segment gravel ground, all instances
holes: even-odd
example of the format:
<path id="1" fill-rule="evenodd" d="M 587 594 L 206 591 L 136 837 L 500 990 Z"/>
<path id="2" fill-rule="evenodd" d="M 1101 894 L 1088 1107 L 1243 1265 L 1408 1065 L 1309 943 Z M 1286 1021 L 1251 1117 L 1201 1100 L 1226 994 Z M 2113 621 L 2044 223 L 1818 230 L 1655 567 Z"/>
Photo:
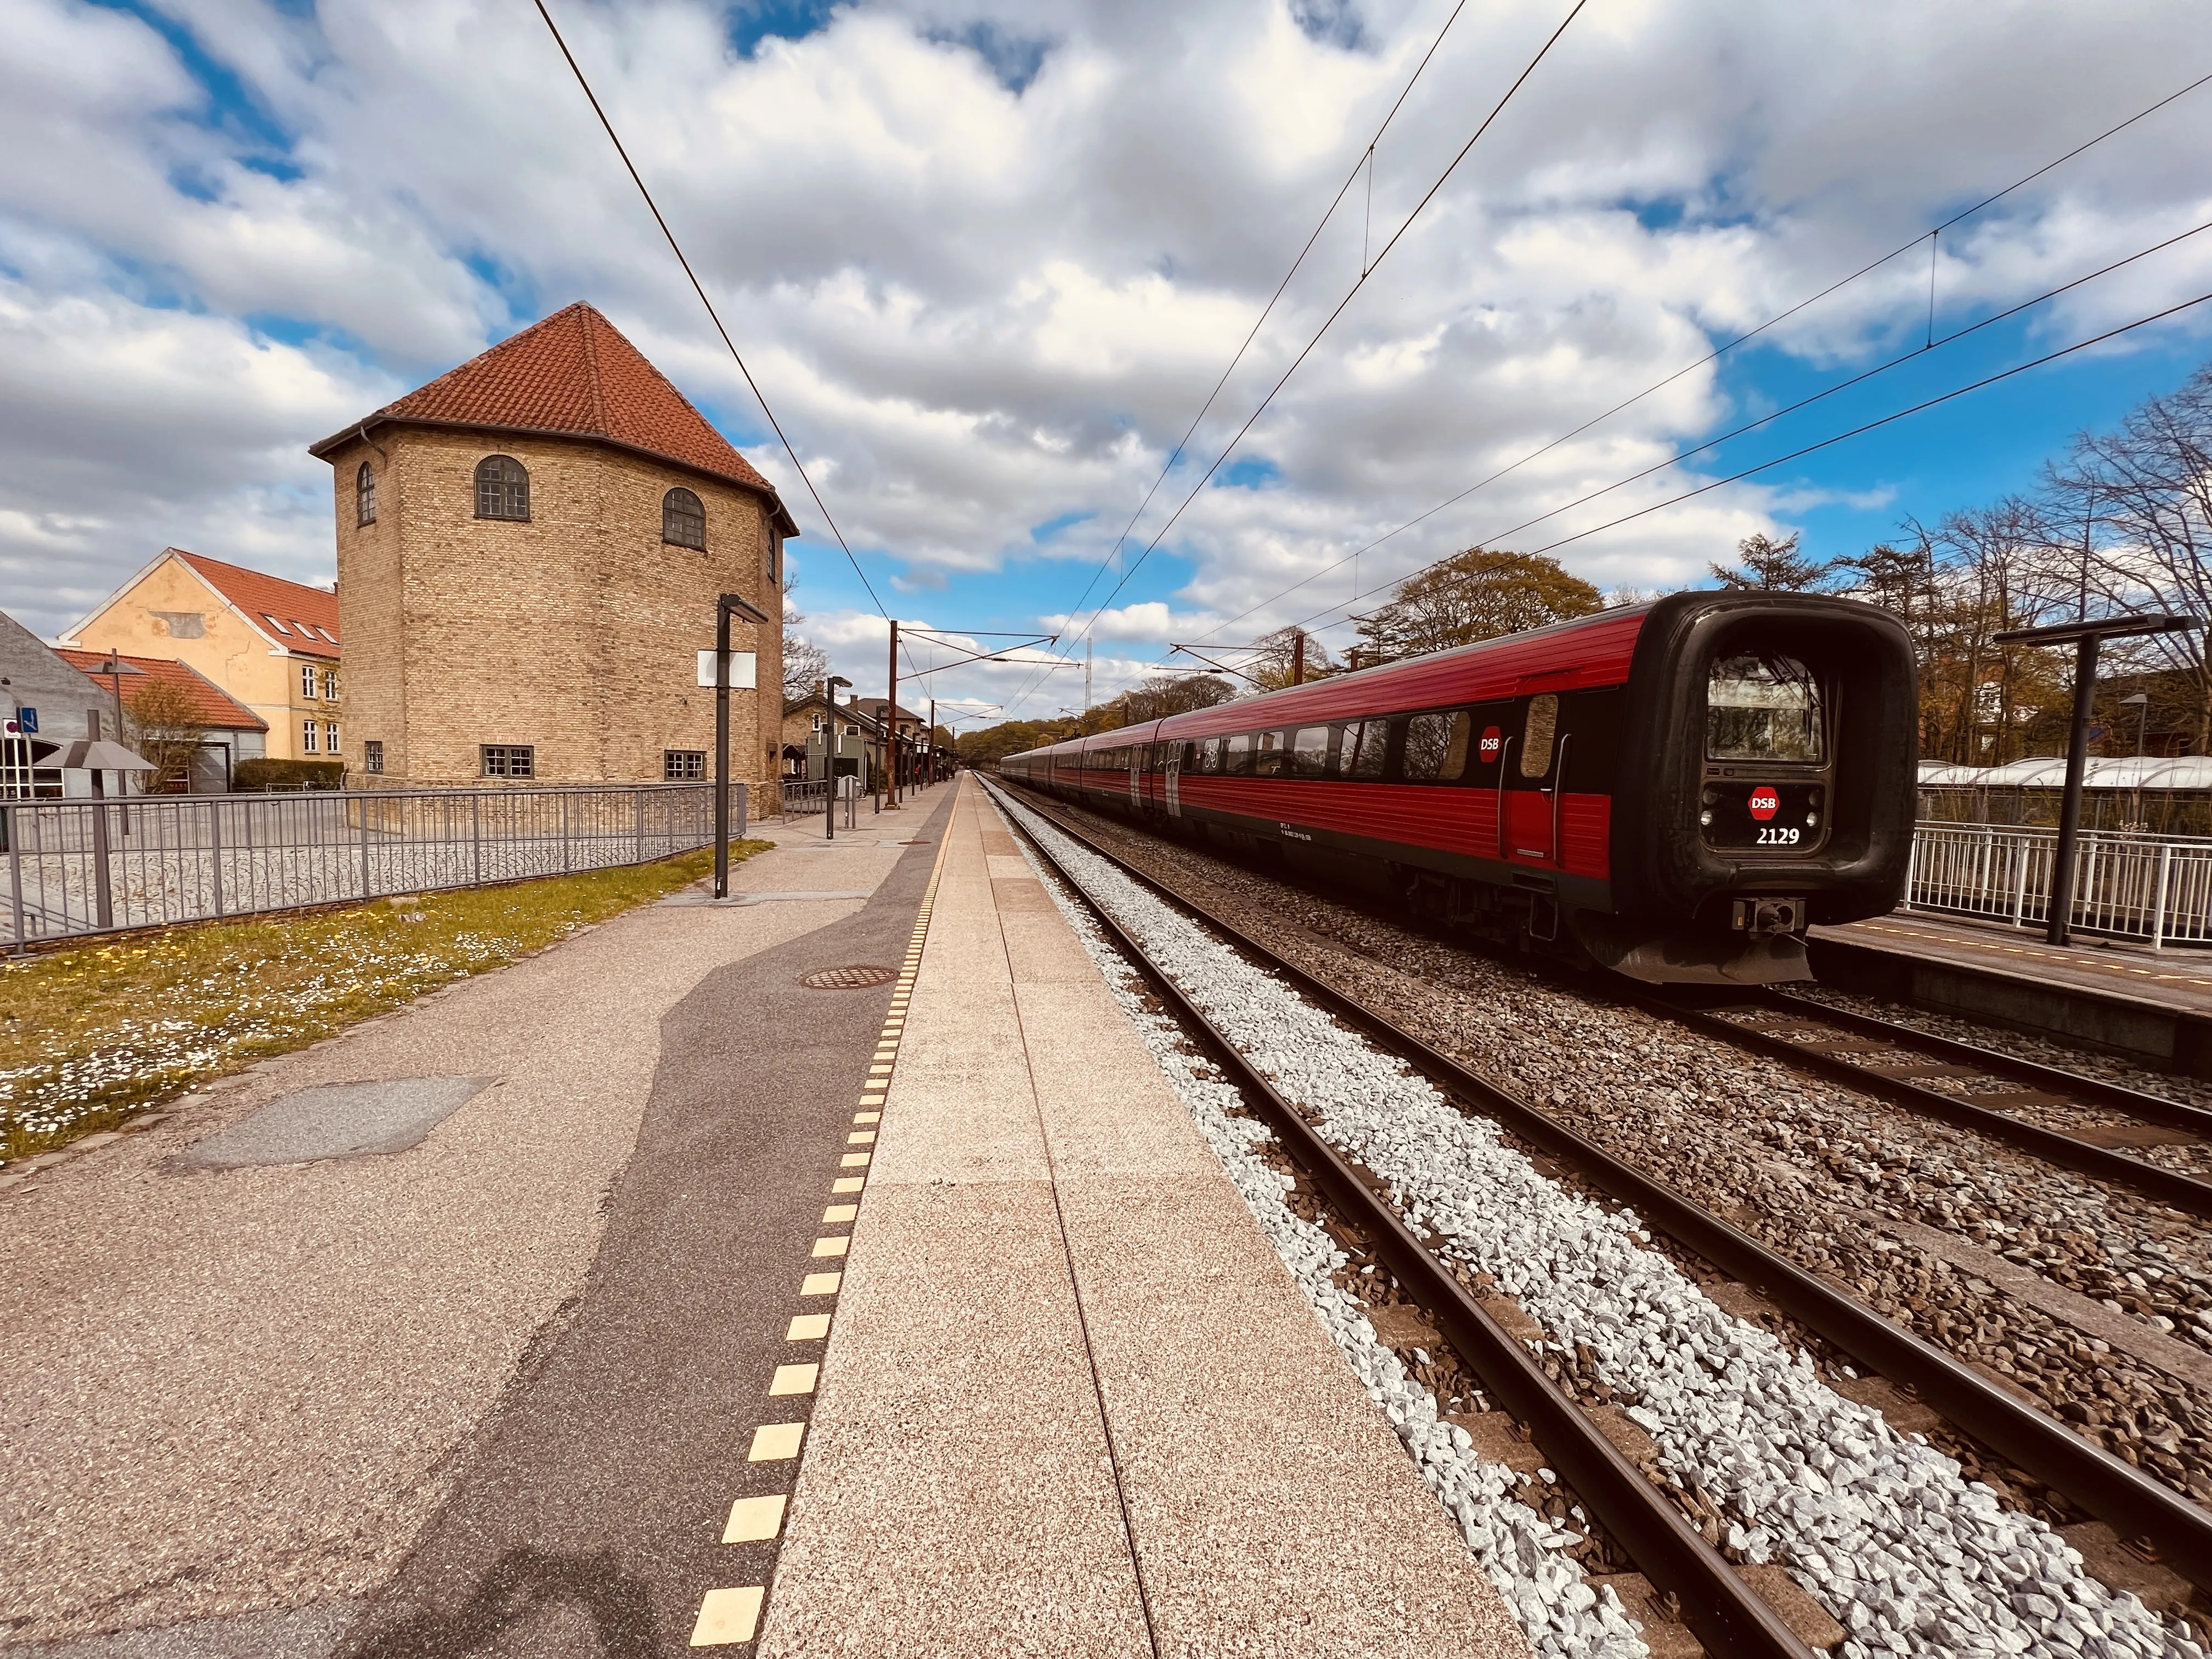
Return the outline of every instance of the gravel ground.
<path id="1" fill-rule="evenodd" d="M 1143 869 L 1200 897 L 1301 967 L 1346 988 L 1437 1047 L 1540 1103 L 1579 1132 L 1695 1198 L 1790 1259 L 1839 1281 L 1887 1316 L 2019 1388 L 2121 1458 L 2212 1502 L 2212 1401 L 2197 1390 L 2007 1296 L 1987 1283 L 1883 1232 L 1882 1219 L 1910 1221 L 1952 1234 L 2212 1352 L 2212 1234 L 2178 1212 L 1796 1071 L 1534 972 L 1493 961 L 1192 849 L 1087 819 Z M 2030 1486 L 2020 1499 L 2053 1521 L 2080 1519 L 2059 1499 Z"/>
<path id="2" fill-rule="evenodd" d="M 1324 1137 L 1385 1179 L 1410 1221 L 1437 1235 L 1442 1253 L 1495 1279 L 1545 1325 L 1553 1352 L 1591 1370 L 1653 1437 L 1668 1473 L 1727 1513 L 1729 1549 L 1745 1561 L 1776 1560 L 1848 1627 L 1848 1659 L 1880 1653 L 2199 1653 L 2137 1603 L 2085 1576 L 2076 1553 L 2036 1517 L 2003 1508 L 1988 1487 L 1967 1482 L 1958 1463 L 1825 1386 L 1810 1356 L 1722 1311 L 1656 1249 L 1629 1213 L 1606 1209 L 1545 1179 L 1486 1122 L 1464 1115 L 1417 1078 L 1025 811 L 1024 823 L 1064 853 L 1073 872 L 1316 1122 Z M 1525 985 L 1518 1006 L 1497 1010 L 1492 1022 L 1510 1045 L 1553 1047 L 1552 1007 L 1533 1006 Z M 1657 1089 L 1686 1091 L 1648 1051 Z"/>

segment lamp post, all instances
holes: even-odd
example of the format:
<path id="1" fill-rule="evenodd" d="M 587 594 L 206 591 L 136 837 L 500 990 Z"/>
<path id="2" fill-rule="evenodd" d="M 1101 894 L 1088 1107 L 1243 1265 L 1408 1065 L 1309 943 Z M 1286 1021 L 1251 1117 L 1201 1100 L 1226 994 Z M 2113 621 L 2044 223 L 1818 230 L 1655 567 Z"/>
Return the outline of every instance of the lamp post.
<path id="1" fill-rule="evenodd" d="M 714 773 L 714 896 L 723 899 L 728 895 L 729 785 L 729 682 L 731 619 L 733 613 L 755 624 L 764 624 L 770 620 L 766 614 L 738 594 L 726 593 L 718 596 L 715 636 L 715 733 Z"/>
<path id="2" fill-rule="evenodd" d="M 2137 615 L 2002 632 L 1990 636 L 1992 644 L 2045 646 L 2073 643 L 2077 648 L 2074 704 L 2060 821 L 2048 913 L 2047 943 L 2063 946 L 2069 942 L 2078 848 L 2079 821 L 2100 646 L 2104 638 L 2135 637 L 2198 629 L 2205 623 L 2188 615 Z"/>
<path id="3" fill-rule="evenodd" d="M 852 682 L 842 677 L 832 676 L 824 681 L 824 693 L 829 712 L 829 722 L 824 732 L 825 763 L 825 838 L 835 841 L 835 803 L 836 793 L 836 757 L 838 739 L 835 690 L 839 686 L 851 687 Z"/>

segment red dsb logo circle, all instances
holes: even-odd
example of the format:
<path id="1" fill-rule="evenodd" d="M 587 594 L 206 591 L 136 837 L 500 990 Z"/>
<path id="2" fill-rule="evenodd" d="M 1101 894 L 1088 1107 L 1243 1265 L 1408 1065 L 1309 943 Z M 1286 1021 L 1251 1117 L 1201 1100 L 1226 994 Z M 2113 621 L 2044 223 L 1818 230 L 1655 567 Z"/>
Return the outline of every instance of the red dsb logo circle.
<path id="1" fill-rule="evenodd" d="M 1758 786 L 1753 788 L 1749 797 L 1748 808 L 1750 815 L 1754 820 L 1764 822 L 1773 818 L 1780 810 L 1780 801 L 1777 789 L 1770 786 Z"/>
<path id="2" fill-rule="evenodd" d="M 1501 729 L 1493 726 L 1485 729 L 1480 739 L 1479 750 L 1480 759 L 1485 763 L 1494 763 L 1499 758 L 1502 744 Z"/>

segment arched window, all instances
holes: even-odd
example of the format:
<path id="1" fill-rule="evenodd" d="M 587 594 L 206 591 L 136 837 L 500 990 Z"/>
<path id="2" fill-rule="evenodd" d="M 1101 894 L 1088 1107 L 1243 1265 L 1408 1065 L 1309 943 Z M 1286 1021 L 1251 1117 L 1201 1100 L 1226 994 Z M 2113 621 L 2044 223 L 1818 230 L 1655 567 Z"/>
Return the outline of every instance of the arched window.
<path id="1" fill-rule="evenodd" d="M 493 455 L 480 461 L 475 470 L 476 516 L 480 519 L 528 521 L 531 516 L 527 472 L 519 462 L 505 455 Z"/>
<path id="2" fill-rule="evenodd" d="M 359 466 L 356 476 L 357 526 L 364 526 L 376 523 L 375 478 L 372 466 L 365 459 Z"/>
<path id="3" fill-rule="evenodd" d="M 679 487 L 668 490 L 664 497 L 663 542 L 702 550 L 706 549 L 706 522 L 703 505 L 700 498 L 688 489 Z"/>

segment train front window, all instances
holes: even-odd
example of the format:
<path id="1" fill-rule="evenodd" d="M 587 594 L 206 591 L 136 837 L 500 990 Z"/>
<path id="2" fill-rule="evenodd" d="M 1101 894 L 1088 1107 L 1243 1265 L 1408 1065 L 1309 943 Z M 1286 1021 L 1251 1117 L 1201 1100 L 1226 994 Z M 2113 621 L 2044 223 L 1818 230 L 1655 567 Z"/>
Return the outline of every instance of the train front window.
<path id="1" fill-rule="evenodd" d="M 1747 652 L 1716 659 L 1708 674 L 1706 747 L 1708 758 L 1715 760 L 1764 761 L 1820 764 L 1825 763 L 1825 708 L 1820 685 L 1810 668 L 1796 658 L 1769 652 Z"/>

